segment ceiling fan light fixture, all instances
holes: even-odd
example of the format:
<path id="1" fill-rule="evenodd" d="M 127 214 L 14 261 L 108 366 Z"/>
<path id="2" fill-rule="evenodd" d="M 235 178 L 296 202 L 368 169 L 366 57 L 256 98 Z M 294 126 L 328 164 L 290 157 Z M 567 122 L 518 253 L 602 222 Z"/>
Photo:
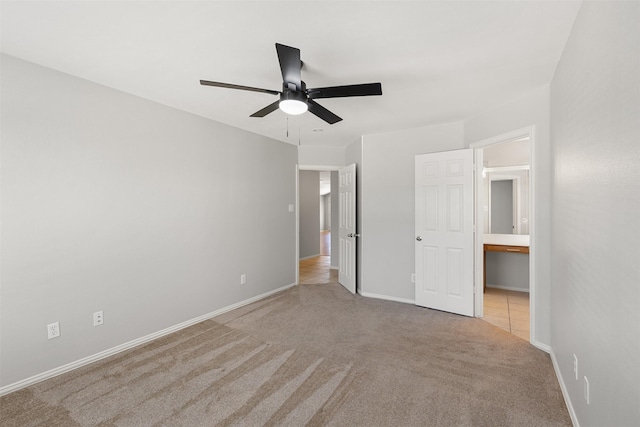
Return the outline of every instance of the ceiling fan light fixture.
<path id="1" fill-rule="evenodd" d="M 299 115 L 304 113 L 308 110 L 308 106 L 306 101 L 306 97 L 304 93 L 292 91 L 286 91 L 281 94 L 281 98 L 279 104 L 280 109 L 287 114 L 294 115 Z"/>
<path id="2" fill-rule="evenodd" d="M 302 114 L 308 110 L 307 104 L 301 101 L 295 100 L 283 100 L 285 101 L 280 101 L 279 106 L 280 109 L 287 114 L 294 115 L 298 115 Z"/>

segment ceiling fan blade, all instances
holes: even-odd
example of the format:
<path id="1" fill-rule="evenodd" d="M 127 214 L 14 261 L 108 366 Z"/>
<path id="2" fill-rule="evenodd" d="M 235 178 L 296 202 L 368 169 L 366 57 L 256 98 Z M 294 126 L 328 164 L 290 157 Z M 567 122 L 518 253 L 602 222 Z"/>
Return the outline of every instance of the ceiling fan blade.
<path id="1" fill-rule="evenodd" d="M 308 107 L 308 111 L 315 115 L 326 122 L 330 124 L 334 124 L 342 120 L 341 118 L 314 101 L 310 99 L 307 100 Z"/>
<path id="2" fill-rule="evenodd" d="M 277 101 L 252 114 L 250 117 L 263 117 L 279 108 L 279 104 L 280 100 Z"/>
<path id="3" fill-rule="evenodd" d="M 363 96 L 382 95 L 382 90 L 381 83 L 370 83 L 366 84 L 361 84 L 329 87 L 308 89 L 307 91 L 309 98 L 317 99 L 320 98 L 327 98 L 348 97 Z"/>
<path id="4" fill-rule="evenodd" d="M 252 87 L 232 84 L 202 80 L 200 80 L 200 84 L 202 85 L 218 87 L 233 89 L 237 89 L 241 90 L 258 92 L 271 94 L 276 95 L 280 94 L 282 92 L 272 90 Z"/>
<path id="5" fill-rule="evenodd" d="M 295 90 L 301 91 L 301 68 L 300 51 L 299 49 L 276 43 L 276 48 L 282 74 L 284 86 L 293 89 L 287 85 L 291 84 L 295 85 Z"/>

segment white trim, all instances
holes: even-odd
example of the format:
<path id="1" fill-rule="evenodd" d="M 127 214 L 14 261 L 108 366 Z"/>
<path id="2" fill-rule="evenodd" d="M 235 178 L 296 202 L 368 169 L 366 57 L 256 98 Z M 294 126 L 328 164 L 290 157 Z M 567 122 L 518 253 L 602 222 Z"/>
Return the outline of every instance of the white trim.
<path id="1" fill-rule="evenodd" d="M 519 139 L 523 139 L 523 137 L 529 136 L 530 142 L 536 126 L 528 126 L 523 128 L 492 137 L 470 144 L 469 148 L 484 148 L 499 143 L 513 141 Z M 531 157 L 530 162 L 531 164 Z"/>
<path id="2" fill-rule="evenodd" d="M 0 396 L 5 395 L 34 384 L 54 377 L 113 355 L 159 338 L 233 310 L 265 298 L 273 294 L 286 290 L 297 285 L 293 283 L 228 306 L 167 328 L 100 352 L 50 370 L 0 388 Z"/>
<path id="3" fill-rule="evenodd" d="M 530 244 L 529 260 L 530 272 L 530 342 L 535 343 L 539 343 L 536 334 L 536 324 L 535 320 L 536 314 L 536 277 L 537 265 L 536 261 L 537 245 L 535 244 L 536 238 L 536 222 L 535 218 L 536 200 L 536 175 L 535 158 L 536 136 L 536 127 L 532 125 L 529 129 L 529 145 L 530 143 L 529 162 L 530 167 L 529 176 L 529 201 L 528 205 L 529 215 L 529 220 L 528 224 L 529 228 Z"/>
<path id="4" fill-rule="evenodd" d="M 541 350 L 545 352 L 550 354 L 551 352 L 552 351 L 550 346 L 546 344 L 536 341 L 537 342 L 533 342 L 532 345 Z"/>
<path id="5" fill-rule="evenodd" d="M 342 166 L 328 166 L 308 165 L 300 165 L 298 166 L 299 170 L 324 171 L 339 171 Z"/>
<path id="6" fill-rule="evenodd" d="M 493 172 L 500 172 L 521 171 L 526 171 L 530 170 L 530 166 L 528 165 L 520 165 L 518 166 L 508 166 L 494 167 L 486 168 L 488 167 L 483 167 L 483 171 L 486 173 Z"/>
<path id="7" fill-rule="evenodd" d="M 323 256 L 319 253 L 312 255 L 297 259 L 299 260 L 297 261 L 300 261 L 321 256 Z"/>
<path id="8" fill-rule="evenodd" d="M 299 210 L 300 212 L 299 197 L 299 175 L 300 169 L 299 165 L 296 165 L 295 172 L 295 283 L 299 285 L 299 264 L 300 260 L 299 256 L 300 250 L 299 243 L 300 239 L 299 235 L 300 221 L 300 217 Z"/>
<path id="9" fill-rule="evenodd" d="M 474 208 L 475 212 L 474 219 L 474 240 L 475 244 L 474 265 L 474 304 L 474 316 L 481 318 L 484 316 L 483 309 L 483 295 L 484 291 L 483 286 L 484 279 L 483 272 L 484 265 L 483 261 L 484 253 L 484 220 L 482 207 L 484 204 L 484 180 L 482 175 L 483 155 L 483 150 L 474 149 L 474 189 Z"/>
<path id="10" fill-rule="evenodd" d="M 504 286 L 493 284 L 491 284 L 487 283 L 487 288 L 498 289 L 512 291 L 527 293 L 529 293 L 529 290 L 527 290 L 520 288 Z"/>
<path id="11" fill-rule="evenodd" d="M 358 293 L 362 296 L 370 298 L 385 300 L 403 303 L 415 305 L 415 299 L 411 299 L 403 298 L 396 297 L 373 293 L 365 292 Z"/>
<path id="12" fill-rule="evenodd" d="M 575 410 L 572 405 L 571 399 L 562 376 L 557 360 L 553 351 L 549 351 L 553 367 L 561 389 L 564 400 L 574 427 L 579 427 L 580 425 Z"/>

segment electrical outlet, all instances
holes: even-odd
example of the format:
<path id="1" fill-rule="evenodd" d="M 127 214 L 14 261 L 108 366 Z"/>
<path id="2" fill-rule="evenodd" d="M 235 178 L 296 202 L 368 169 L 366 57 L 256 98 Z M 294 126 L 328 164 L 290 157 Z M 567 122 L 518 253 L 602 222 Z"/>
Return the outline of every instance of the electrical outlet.
<path id="1" fill-rule="evenodd" d="M 55 338 L 60 336 L 60 329 L 59 322 L 55 322 L 47 325 L 48 339 L 50 339 Z"/>
<path id="2" fill-rule="evenodd" d="M 103 324 L 104 320 L 103 315 L 103 311 L 100 311 L 93 313 L 93 326 L 98 326 Z"/>
<path id="3" fill-rule="evenodd" d="M 240 284 L 242 285 L 246 284 L 246 274 L 242 274 L 240 277 Z"/>
<path id="4" fill-rule="evenodd" d="M 416 281 L 415 273 L 412 273 L 411 276 L 411 283 L 415 283 Z"/>
<path id="5" fill-rule="evenodd" d="M 579 379 L 578 370 L 578 360 L 576 355 L 574 353 L 573 356 L 573 368 L 575 377 L 575 381 Z"/>
<path id="6" fill-rule="evenodd" d="M 590 389 L 589 382 L 586 376 L 584 376 L 584 397 L 587 404 L 588 406 L 590 403 L 590 392 L 589 387 Z"/>

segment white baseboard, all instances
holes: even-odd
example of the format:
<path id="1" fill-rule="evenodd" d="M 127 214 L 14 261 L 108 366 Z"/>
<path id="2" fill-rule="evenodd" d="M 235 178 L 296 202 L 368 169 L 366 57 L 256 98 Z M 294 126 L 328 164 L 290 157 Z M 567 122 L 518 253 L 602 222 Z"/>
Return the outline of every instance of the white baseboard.
<path id="1" fill-rule="evenodd" d="M 301 258 L 299 258 L 299 262 L 300 261 L 308 259 L 318 257 L 322 255 L 319 253 L 317 254 L 316 254 L 308 256 Z"/>
<path id="2" fill-rule="evenodd" d="M 339 266 L 330 266 L 330 269 L 333 270 L 339 270 Z"/>
<path id="3" fill-rule="evenodd" d="M 529 293 L 529 290 L 527 289 L 517 288 L 513 287 L 503 286 L 491 284 L 487 284 L 487 288 L 493 288 L 497 289 L 513 291 Z"/>
<path id="4" fill-rule="evenodd" d="M 530 343 L 537 348 L 545 352 L 550 354 L 551 352 L 551 347 L 548 345 L 539 341 L 534 341 Z"/>
<path id="5" fill-rule="evenodd" d="M 159 331 L 111 348 L 84 358 L 78 360 L 8 385 L 0 388 L 0 396 L 2 396 L 37 383 L 70 371 L 105 358 L 140 345 L 201 322 L 265 298 L 273 294 L 287 289 L 297 285 L 293 283 L 228 306 L 195 318 L 186 321 Z"/>
<path id="6" fill-rule="evenodd" d="M 415 305 L 415 300 L 384 295 L 380 294 L 365 292 L 360 292 L 360 295 L 371 298 L 386 300 L 404 303 Z"/>
<path id="7" fill-rule="evenodd" d="M 578 419 L 574 409 L 564 381 L 560 370 L 554 353 L 551 347 L 549 352 L 552 362 L 552 364 L 562 392 L 564 400 L 574 427 L 579 427 Z"/>

